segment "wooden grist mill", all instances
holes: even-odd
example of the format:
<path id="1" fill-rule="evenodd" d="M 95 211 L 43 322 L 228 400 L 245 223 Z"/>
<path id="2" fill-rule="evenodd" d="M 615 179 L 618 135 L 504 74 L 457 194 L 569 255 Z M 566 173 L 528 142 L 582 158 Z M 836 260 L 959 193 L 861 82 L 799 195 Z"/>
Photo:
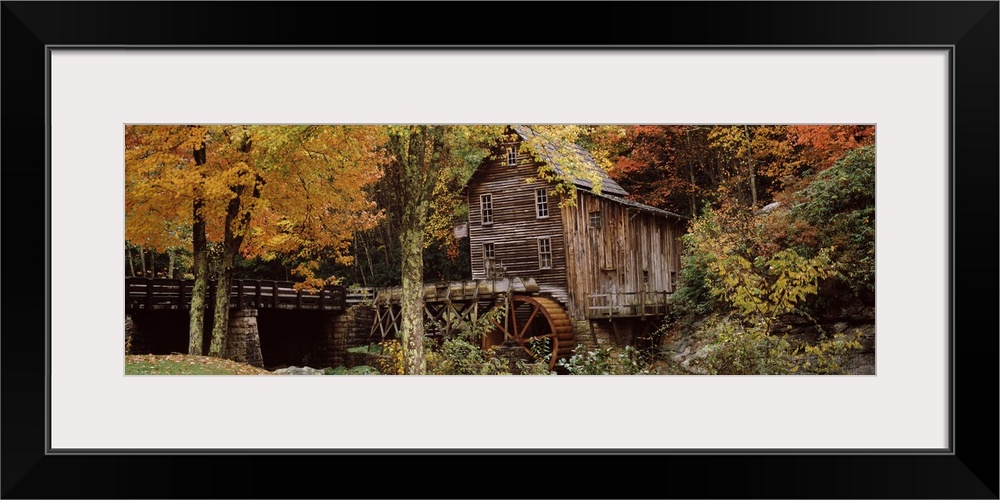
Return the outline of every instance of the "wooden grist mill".
<path id="1" fill-rule="evenodd" d="M 543 357 L 553 369 L 559 360 L 570 357 L 575 345 L 569 316 L 560 304 L 550 297 L 539 294 L 539 287 L 532 278 L 511 277 L 450 282 L 424 286 L 424 319 L 430 336 L 448 337 L 483 320 L 485 328 L 479 340 L 484 349 L 500 346 L 520 346 L 536 361 Z M 372 326 L 372 336 L 384 339 L 399 336 L 401 313 L 399 303 L 402 291 L 401 287 L 375 289 L 372 304 L 375 311 L 375 320 Z"/>
<path id="2" fill-rule="evenodd" d="M 550 367 L 571 356 L 576 345 L 596 346 L 633 343 L 645 336 L 668 311 L 668 297 L 675 289 L 681 262 L 681 238 L 688 220 L 676 214 L 628 199 L 628 192 L 608 176 L 589 152 L 578 146 L 547 138 L 529 126 L 509 126 L 504 142 L 498 144 L 471 176 L 463 192 L 468 210 L 467 219 L 455 226 L 455 238 L 469 238 L 471 280 L 424 286 L 425 321 L 431 334 L 448 337 L 466 324 L 476 324 L 490 310 L 489 328 L 482 328 L 482 348 L 521 346 L 535 358 L 546 357 Z M 375 295 L 376 321 L 371 333 L 385 339 L 398 333 L 400 288 L 380 289 Z M 556 203 L 556 185 L 535 178 L 544 165 L 569 176 L 576 189 L 573 204 L 564 207 Z"/>

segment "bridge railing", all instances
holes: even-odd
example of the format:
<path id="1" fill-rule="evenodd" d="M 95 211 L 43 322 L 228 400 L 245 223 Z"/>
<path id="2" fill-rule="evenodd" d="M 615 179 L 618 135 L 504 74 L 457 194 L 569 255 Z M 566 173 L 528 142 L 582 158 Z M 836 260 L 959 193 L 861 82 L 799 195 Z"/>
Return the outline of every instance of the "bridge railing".
<path id="1" fill-rule="evenodd" d="M 341 286 L 328 285 L 316 292 L 310 292 L 294 289 L 295 282 L 285 281 L 253 280 L 234 280 L 230 289 L 230 304 L 231 308 L 341 310 L 346 308 L 346 289 Z M 194 284 L 194 280 L 187 280 L 152 278 L 125 278 L 125 309 L 137 310 L 168 309 L 182 309 L 189 308 Z M 210 280 L 206 298 L 208 307 L 213 304 L 217 293 L 216 280 Z"/>
<path id="2" fill-rule="evenodd" d="M 623 292 L 587 295 L 586 300 L 587 309 L 586 313 L 588 319 L 628 317 L 662 316 L 668 312 L 668 299 L 671 292 L 661 291 L 649 292 L 641 291 L 639 292 Z"/>

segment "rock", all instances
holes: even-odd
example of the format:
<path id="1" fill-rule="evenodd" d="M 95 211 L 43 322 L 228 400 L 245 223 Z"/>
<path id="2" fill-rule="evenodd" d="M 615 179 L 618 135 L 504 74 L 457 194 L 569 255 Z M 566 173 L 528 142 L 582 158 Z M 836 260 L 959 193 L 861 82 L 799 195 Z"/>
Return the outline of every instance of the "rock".
<path id="1" fill-rule="evenodd" d="M 773 202 L 761 208 L 757 213 L 758 215 L 767 213 L 772 211 L 781 206 L 781 202 Z"/>
<path id="2" fill-rule="evenodd" d="M 317 369 L 309 367 L 300 367 L 292 366 L 290 367 L 276 370 L 272 373 L 280 375 L 324 375 L 324 371 L 320 369 Z"/>

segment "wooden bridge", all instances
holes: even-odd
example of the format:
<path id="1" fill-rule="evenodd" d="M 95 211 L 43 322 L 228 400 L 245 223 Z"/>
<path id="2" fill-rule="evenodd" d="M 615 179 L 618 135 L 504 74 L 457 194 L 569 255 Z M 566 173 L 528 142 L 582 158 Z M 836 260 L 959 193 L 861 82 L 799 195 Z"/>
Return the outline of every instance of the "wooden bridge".
<path id="1" fill-rule="evenodd" d="M 230 307 L 238 309 L 292 309 L 342 311 L 347 308 L 347 291 L 344 287 L 330 285 L 315 293 L 295 289 L 295 283 L 290 281 L 234 280 L 230 290 Z M 194 280 L 139 278 L 125 278 L 125 311 L 167 309 L 189 309 Z M 209 282 L 207 305 L 213 305 L 217 292 L 215 279 Z"/>
<path id="2" fill-rule="evenodd" d="M 426 333 L 433 337 L 450 337 L 473 326 L 479 327 L 482 347 L 487 349 L 499 345 L 520 345 L 530 352 L 529 345 L 535 345 L 533 354 L 539 352 L 536 342 L 546 342 L 541 352 L 551 352 L 548 361 L 553 367 L 558 359 L 569 357 L 575 345 L 572 323 L 565 307 L 553 298 L 540 293 L 540 288 L 533 278 L 507 277 L 425 284 L 423 292 Z M 295 283 L 288 281 L 234 280 L 229 292 L 231 309 L 320 310 L 338 313 L 353 305 L 362 304 L 372 307 L 374 318 L 371 324 L 369 339 L 400 338 L 402 287 L 376 288 L 346 288 L 342 286 L 327 286 L 314 293 L 295 288 Z M 127 313 L 145 310 L 189 309 L 194 280 L 125 278 L 125 305 Z M 643 319 L 666 314 L 668 293 L 663 292 L 629 292 L 613 294 L 595 294 L 587 297 L 587 319 Z M 218 291 L 213 279 L 209 282 L 207 305 L 213 305 Z M 480 320 L 490 310 L 497 310 L 484 325 Z"/>
<path id="3" fill-rule="evenodd" d="M 440 329 L 443 336 L 449 336 L 466 323 L 475 323 L 479 317 L 480 309 L 487 310 L 512 295 L 532 295 L 539 292 L 539 288 L 534 279 L 515 278 L 506 278 L 471 280 L 425 284 L 423 288 L 424 310 L 425 321 Z M 400 309 L 399 304 L 402 293 L 402 287 L 369 288 L 371 304 L 376 309 L 376 321 L 371 332 L 377 332 L 384 338 L 398 334 Z"/>
<path id="4" fill-rule="evenodd" d="M 533 278 L 507 277 L 427 284 L 423 286 L 424 316 L 427 334 L 432 336 L 449 337 L 464 329 L 472 327 L 484 327 L 479 336 L 482 348 L 487 349 L 498 345 L 521 346 L 534 358 L 541 352 L 549 353 L 545 360 L 552 369 L 559 359 L 569 358 L 575 345 L 571 321 L 563 306 L 553 298 L 540 294 L 540 288 Z M 372 327 L 372 337 L 391 338 L 400 335 L 402 287 L 371 289 L 370 302 L 376 315 Z M 495 312 L 484 325 L 481 321 L 489 310 Z"/>

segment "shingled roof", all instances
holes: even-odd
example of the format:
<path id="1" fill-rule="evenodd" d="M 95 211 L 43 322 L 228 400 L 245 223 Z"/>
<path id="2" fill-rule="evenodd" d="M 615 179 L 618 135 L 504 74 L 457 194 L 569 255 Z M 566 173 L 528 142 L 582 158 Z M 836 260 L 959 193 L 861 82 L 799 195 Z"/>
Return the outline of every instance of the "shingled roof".
<path id="1" fill-rule="evenodd" d="M 603 193 L 597 196 L 600 196 L 606 198 L 632 208 L 642 211 L 654 213 L 665 216 L 678 218 L 681 219 L 689 219 L 689 218 L 672 212 L 631 200 L 611 195 L 603 194 Z"/>
<path id="2" fill-rule="evenodd" d="M 625 196 L 629 194 L 620 185 L 609 177 L 606 172 L 602 169 L 589 151 L 575 144 L 567 143 L 559 139 L 551 139 L 534 131 L 530 126 L 522 125 L 511 125 L 512 129 L 523 138 L 541 139 L 542 146 L 540 151 L 534 151 L 543 161 L 554 169 L 559 176 L 568 176 L 565 165 L 571 160 L 565 157 L 568 153 L 578 155 L 579 164 L 586 168 L 588 172 L 600 180 L 601 194 Z M 591 179 L 573 176 L 572 181 L 577 186 L 593 192 L 594 187 Z"/>

